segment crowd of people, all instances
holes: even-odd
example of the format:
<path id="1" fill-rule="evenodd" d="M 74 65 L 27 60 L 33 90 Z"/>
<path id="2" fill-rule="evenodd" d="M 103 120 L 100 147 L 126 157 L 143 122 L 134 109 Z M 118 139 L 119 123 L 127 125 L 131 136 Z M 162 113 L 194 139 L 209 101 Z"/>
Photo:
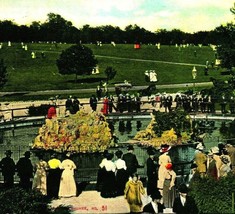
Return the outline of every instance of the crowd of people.
<path id="1" fill-rule="evenodd" d="M 235 112 L 235 98 L 232 96 L 228 98 L 224 96 L 223 96 L 217 101 L 214 96 L 208 95 L 203 95 L 205 94 L 200 95 L 196 93 L 191 95 L 179 93 L 177 93 L 174 97 L 170 94 L 168 94 L 164 92 L 164 93 L 160 94 L 156 94 L 156 96 L 152 96 L 150 99 L 154 107 L 158 108 L 157 110 L 161 109 L 159 108 L 164 108 L 165 112 L 171 112 L 173 108 L 172 107 L 174 102 L 175 109 L 181 108 L 185 111 L 189 113 L 191 112 L 198 113 L 198 112 L 205 113 L 215 113 L 216 111 L 216 107 L 215 109 L 216 104 L 219 104 L 221 113 L 224 114 L 229 113 L 234 114 Z"/>
<path id="2" fill-rule="evenodd" d="M 206 113 L 216 113 L 216 103 L 220 107 L 220 111 L 223 115 L 227 113 L 234 114 L 235 112 L 235 97 L 231 96 L 230 98 L 223 96 L 217 101 L 213 96 L 209 95 L 201 95 L 196 93 L 191 95 L 180 93 L 172 94 L 168 94 L 165 92 L 154 95 L 149 96 L 147 101 L 143 101 L 143 100 L 139 93 L 135 94 L 131 94 L 127 93 L 120 93 L 116 96 L 111 95 L 107 95 L 103 96 L 99 93 L 96 95 L 92 95 L 89 100 L 89 104 L 92 110 L 96 112 L 98 104 L 102 104 L 101 112 L 106 115 L 110 113 L 117 112 L 123 113 L 124 112 L 141 112 L 141 107 L 142 109 L 144 103 L 149 102 L 156 111 L 160 110 L 161 111 L 170 112 L 174 109 L 182 108 L 185 112 L 192 113 L 199 113 L 197 112 Z M 65 103 L 66 111 L 71 114 L 75 114 L 79 110 L 82 105 L 76 97 L 69 96 Z"/>
<path id="3" fill-rule="evenodd" d="M 233 172 L 235 168 L 235 147 L 229 144 L 220 143 L 216 146 L 210 147 L 209 152 L 205 152 L 205 147 L 203 142 L 198 142 L 195 151 L 194 159 L 191 164 L 190 172 L 184 179 L 184 183 L 178 183 L 177 176 L 169 152 L 172 147 L 164 143 L 159 150 L 160 156 L 152 146 L 147 149 L 148 158 L 146 160 L 146 187 L 143 179 L 138 174 L 138 168 L 143 167 L 139 165 L 138 160 L 134 152 L 134 147 L 130 144 L 124 154 L 122 150 L 118 150 L 114 153 L 107 150 L 103 153 L 103 158 L 99 165 L 96 184 L 96 188 L 102 198 L 114 198 L 118 196 L 124 196 L 129 205 L 130 213 L 139 213 L 144 212 L 159 213 L 166 209 L 170 209 L 176 213 L 198 213 L 197 207 L 194 201 L 190 196 L 190 183 L 196 179 L 201 179 L 207 177 L 217 180 Z M 38 160 L 34 166 L 30 159 L 30 152 L 26 151 L 16 164 L 11 157 L 13 151 L 7 150 L 4 157 L 0 162 L 1 171 L 4 177 L 4 184 L 5 188 L 12 188 L 14 185 L 14 176 L 17 172 L 20 179 L 19 186 L 27 190 L 35 189 L 51 198 L 70 197 L 77 196 L 77 187 L 74 174 L 74 170 L 76 170 L 76 165 L 71 158 L 70 153 L 65 154 L 62 161 L 53 153 L 48 161 L 44 161 L 42 153 L 37 154 Z M 149 197 L 148 203 L 143 204 L 143 197 Z"/>
<path id="4" fill-rule="evenodd" d="M 140 167 L 137 158 L 133 152 L 134 150 L 133 146 L 128 146 L 128 151 L 124 154 L 119 150 L 115 152 L 116 159 L 112 153 L 107 151 L 104 153 L 104 157 L 100 164 L 97 179 L 97 189 L 102 197 L 106 198 L 124 195 L 129 205 L 131 213 L 149 212 L 154 213 L 163 212 L 163 210 L 168 209 L 176 213 L 198 213 L 198 209 L 195 202 L 191 196 L 190 198 L 190 186 L 191 182 L 197 179 L 201 179 L 207 177 L 213 178 L 217 180 L 226 175 L 234 170 L 235 162 L 235 148 L 231 145 L 221 143 L 209 149 L 208 153 L 205 152 L 205 145 L 199 141 L 196 147 L 194 159 L 192 161 L 189 174 L 183 178 L 183 182 L 178 180 L 169 152 L 171 146 L 164 144 L 161 147 L 159 156 L 156 155 L 156 150 L 151 147 L 147 150 L 148 156 L 146 163 L 146 175 L 147 179 L 146 184 L 146 188 L 144 188 L 144 184 L 141 178 L 137 173 L 137 169 Z M 143 198 L 145 195 L 151 199 L 149 203 L 143 206 Z"/>
<path id="5" fill-rule="evenodd" d="M 203 143 L 198 143 L 195 154 L 194 162 L 191 167 L 191 172 L 189 177 L 189 181 L 193 179 L 208 177 L 218 180 L 221 177 L 227 176 L 229 172 L 234 172 L 235 150 L 233 146 L 229 144 L 227 144 L 219 143 L 218 146 L 214 146 L 210 148 L 208 153 L 205 152 L 205 147 Z"/>
<path id="6" fill-rule="evenodd" d="M 123 113 L 124 111 L 129 112 L 139 112 L 141 111 L 141 107 L 142 101 L 141 103 L 141 98 L 138 94 L 136 95 L 131 95 L 128 93 L 124 94 L 120 93 L 115 99 L 113 95 L 105 96 L 103 97 L 102 101 L 103 107 L 101 108 L 101 112 L 106 115 L 107 114 L 115 112 L 118 112 Z M 94 111 L 98 110 L 97 109 L 98 102 L 102 99 L 94 95 L 93 94 L 90 98 L 89 103 L 92 110 Z"/>
<path id="7" fill-rule="evenodd" d="M 12 151 L 8 149 L 5 153 L 5 157 L 0 161 L 0 168 L 2 172 L 4 179 L 4 187 L 8 189 L 14 187 L 14 177 L 17 172 L 19 179 L 19 186 L 26 190 L 34 189 L 41 192 L 41 194 L 49 197 L 49 198 L 72 197 L 77 195 L 77 187 L 74 175 L 74 170 L 76 170 L 76 166 L 74 162 L 70 159 L 70 152 L 65 154 L 62 161 L 58 159 L 56 153 L 52 154 L 49 161 L 45 161 L 43 153 L 37 154 L 38 160 L 33 166 L 30 157 L 31 154 L 29 150 L 25 152 L 23 157 L 20 158 L 16 164 L 11 156 L 12 156 Z"/>
<path id="8" fill-rule="evenodd" d="M 69 96 L 66 101 L 65 103 L 65 107 L 66 115 L 69 114 L 75 114 L 79 111 L 81 106 L 80 102 L 76 96 L 72 97 L 73 96 Z"/>

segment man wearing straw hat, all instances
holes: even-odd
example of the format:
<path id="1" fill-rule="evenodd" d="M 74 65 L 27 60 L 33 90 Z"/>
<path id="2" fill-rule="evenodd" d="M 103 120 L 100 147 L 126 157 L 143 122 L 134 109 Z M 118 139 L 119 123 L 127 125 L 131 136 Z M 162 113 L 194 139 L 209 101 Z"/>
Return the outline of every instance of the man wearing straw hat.
<path id="1" fill-rule="evenodd" d="M 203 144 L 201 143 L 199 143 L 196 148 L 197 151 L 194 158 L 194 161 L 197 165 L 197 170 L 199 173 L 201 178 L 205 177 L 206 171 L 207 157 L 205 153 L 203 152 L 204 148 Z"/>
<path id="2" fill-rule="evenodd" d="M 2 169 L 2 173 L 4 177 L 4 185 L 6 188 L 10 188 L 13 187 L 14 183 L 15 168 L 16 168 L 14 160 L 11 158 L 12 152 L 11 150 L 6 150 L 5 153 L 6 157 L 3 158 L 0 163 L 0 168 Z"/>

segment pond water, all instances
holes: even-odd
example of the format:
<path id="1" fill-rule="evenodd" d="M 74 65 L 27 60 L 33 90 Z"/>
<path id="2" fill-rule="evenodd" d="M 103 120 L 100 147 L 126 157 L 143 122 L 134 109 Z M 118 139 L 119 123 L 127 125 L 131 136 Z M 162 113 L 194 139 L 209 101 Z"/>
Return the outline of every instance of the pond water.
<path id="1" fill-rule="evenodd" d="M 193 126 L 197 128 L 200 134 L 203 139 L 207 149 L 213 146 L 218 144 L 220 142 L 229 142 L 233 144 L 235 143 L 235 121 L 222 121 L 216 120 L 212 121 L 208 120 L 193 120 Z M 25 127 L 8 130 L 0 130 L 0 146 L 30 146 L 34 140 L 37 135 L 40 126 L 35 126 L 31 127 Z M 150 119 L 137 119 L 125 120 L 122 119 L 118 120 L 109 120 L 110 128 L 113 129 L 115 134 L 118 138 L 118 143 L 124 143 L 131 139 L 135 136 L 138 131 L 143 130 L 149 125 Z"/>
<path id="2" fill-rule="evenodd" d="M 30 146 L 34 140 L 37 135 L 40 126 L 35 126 L 33 127 L 23 127 L 12 130 L 5 130 L 0 132 L 0 158 L 5 157 L 4 153 L 6 149 L 11 149 L 13 152 L 13 160 L 18 161 L 19 157 L 23 155 L 26 150 L 29 150 Z M 194 121 L 194 125 L 199 131 L 204 140 L 205 145 L 207 150 L 213 146 L 217 145 L 220 142 L 227 142 L 229 137 L 230 143 L 234 141 L 235 130 L 234 127 L 235 127 L 234 122 L 228 121 L 209 121 L 204 120 L 200 121 Z M 148 125 L 151 119 L 145 119 L 137 120 L 133 119 L 131 120 L 113 120 L 110 122 L 110 126 L 118 138 L 118 143 L 123 146 L 121 149 L 125 154 L 126 150 L 126 146 L 125 142 L 133 138 L 139 130 L 144 130 Z M 90 179 L 94 180 L 96 176 L 96 169 L 102 157 L 100 156 L 90 155 L 84 154 L 83 157 L 79 157 L 77 163 L 79 167 L 79 171 L 77 172 L 78 180 L 86 179 Z M 172 150 L 172 161 L 179 163 L 176 167 L 177 174 L 186 173 L 189 171 L 190 165 L 188 162 L 192 160 L 194 155 L 194 148 L 190 146 L 185 146 Z M 135 146 L 135 153 L 140 165 L 144 166 L 148 157 L 147 153 L 145 149 L 137 146 Z M 137 171 L 141 174 L 146 174 L 146 167 L 142 168 Z M 37 160 L 37 158 L 33 155 L 31 159 L 34 164 Z M 112 151 L 114 152 L 119 148 L 113 148 Z M 86 176 L 90 178 L 86 178 Z"/>
<path id="3" fill-rule="evenodd" d="M 13 146 L 21 145 L 23 146 L 27 146 L 31 145 L 38 133 L 39 127 L 41 126 L 36 126 L 32 127 L 25 127 L 8 130 L 1 130 L 0 133 L 0 145 Z M 110 126 L 114 131 L 114 132 L 118 138 L 120 143 L 124 143 L 133 138 L 139 130 L 143 130 L 146 128 L 150 121 L 150 119 L 132 120 L 134 119 L 130 120 L 118 120 L 108 121 L 110 125 Z"/>

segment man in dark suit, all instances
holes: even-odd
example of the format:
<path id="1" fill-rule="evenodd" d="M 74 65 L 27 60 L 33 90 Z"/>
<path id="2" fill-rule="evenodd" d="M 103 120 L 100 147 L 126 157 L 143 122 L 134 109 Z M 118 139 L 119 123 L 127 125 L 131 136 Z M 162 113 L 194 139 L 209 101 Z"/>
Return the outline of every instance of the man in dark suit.
<path id="1" fill-rule="evenodd" d="M 128 176 L 132 176 L 133 174 L 137 172 L 137 168 L 139 167 L 138 161 L 135 154 L 133 154 L 134 149 L 132 145 L 129 145 L 127 149 L 129 151 L 125 154 L 124 154 L 122 159 L 126 162 Z"/>
<path id="2" fill-rule="evenodd" d="M 155 159 L 155 153 L 153 149 L 151 148 L 150 147 L 147 151 L 149 158 L 148 158 L 146 163 L 147 167 L 147 195 L 151 195 L 154 190 L 158 188 L 157 187 L 158 173 L 158 165 Z"/>
<path id="3" fill-rule="evenodd" d="M 195 202 L 193 198 L 188 195 L 188 189 L 186 185 L 185 184 L 181 184 L 179 187 L 179 197 L 176 197 L 174 201 L 173 208 L 173 212 L 175 212 L 177 214 L 184 214 L 188 213 L 193 214 L 197 214 L 198 212 L 198 210 Z"/>
<path id="4" fill-rule="evenodd" d="M 164 207 L 164 205 L 160 203 L 160 201 L 162 197 L 159 191 L 159 190 L 156 189 L 151 195 L 152 201 L 144 206 L 143 211 L 143 213 L 163 213 Z"/>
<path id="5" fill-rule="evenodd" d="M 33 166 L 30 159 L 30 151 L 26 151 L 24 154 L 24 157 L 21 157 L 17 163 L 16 166 L 20 180 L 20 183 L 19 183 L 21 187 L 27 190 L 30 190 L 32 188 L 30 179 L 33 178 Z"/>
<path id="6" fill-rule="evenodd" d="M 4 185 L 6 188 L 10 188 L 13 187 L 14 183 L 15 168 L 16 168 L 14 160 L 11 158 L 12 152 L 11 150 L 7 150 L 5 153 L 6 157 L 3 158 L 0 162 L 0 167 L 2 170 L 2 174 L 4 177 Z"/>

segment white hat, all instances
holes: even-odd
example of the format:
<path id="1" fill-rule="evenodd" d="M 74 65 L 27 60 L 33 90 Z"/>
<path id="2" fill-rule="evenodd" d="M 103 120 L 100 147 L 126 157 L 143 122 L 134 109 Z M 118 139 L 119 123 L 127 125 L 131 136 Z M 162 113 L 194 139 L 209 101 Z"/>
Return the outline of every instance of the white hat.
<path id="1" fill-rule="evenodd" d="M 220 153 L 219 152 L 219 148 L 216 146 L 213 147 L 209 150 L 214 154 Z"/>
<path id="2" fill-rule="evenodd" d="M 203 147 L 202 143 L 198 143 L 198 145 L 196 147 L 197 150 L 203 150 L 204 149 L 204 145 Z"/>

